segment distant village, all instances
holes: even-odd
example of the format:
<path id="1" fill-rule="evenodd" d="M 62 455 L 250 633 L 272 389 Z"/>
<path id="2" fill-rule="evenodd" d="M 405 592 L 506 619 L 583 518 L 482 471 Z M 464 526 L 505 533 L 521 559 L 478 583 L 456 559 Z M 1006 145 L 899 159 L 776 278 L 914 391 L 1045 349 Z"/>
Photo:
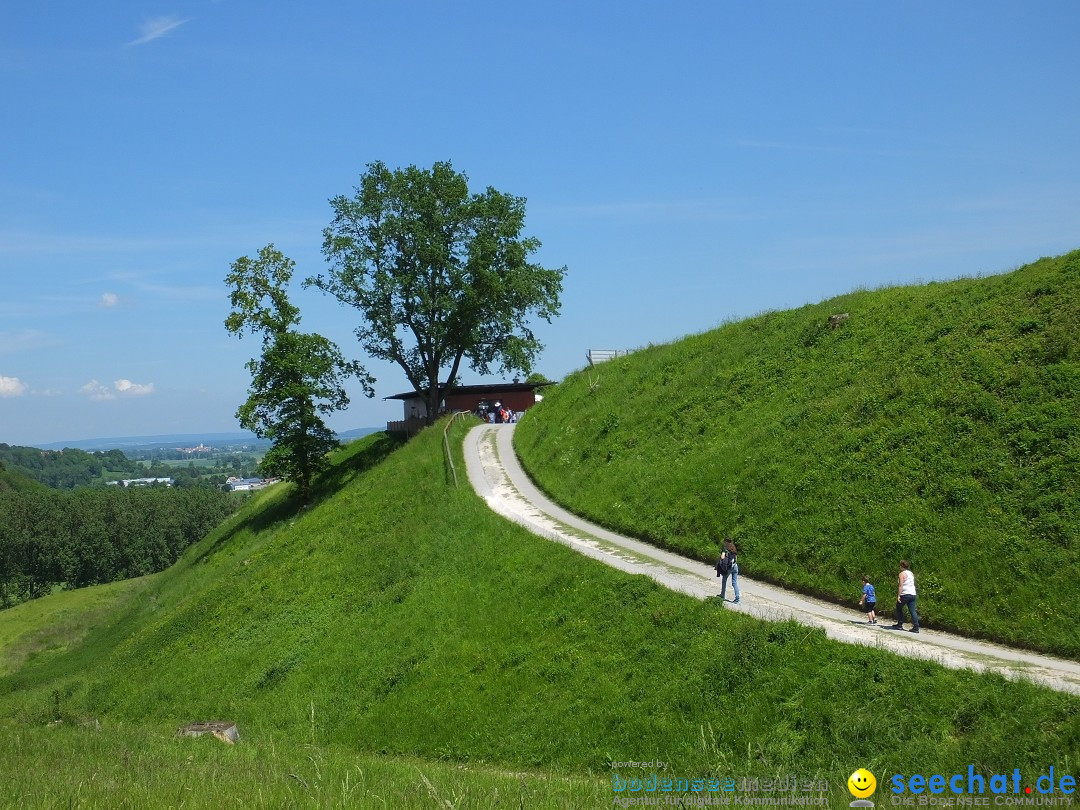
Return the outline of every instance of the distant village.
<path id="1" fill-rule="evenodd" d="M 160 457 L 164 455 L 175 459 L 179 457 L 206 458 L 219 453 L 228 453 L 232 455 L 235 451 L 206 445 L 200 442 L 197 446 L 187 447 L 158 448 L 150 450 L 150 454 Z M 258 490 L 279 482 L 279 478 L 244 477 L 237 475 L 233 475 L 225 479 L 224 487 L 230 491 L 251 491 Z M 108 481 L 108 485 L 127 487 L 176 486 L 175 477 L 147 476 Z"/>
<path id="2" fill-rule="evenodd" d="M 250 491 L 262 489 L 279 482 L 281 478 L 241 478 L 233 476 L 226 479 L 226 485 L 230 491 Z M 110 486 L 134 487 L 161 486 L 172 487 L 175 483 L 174 479 L 169 477 L 145 477 L 139 478 L 117 480 L 105 482 Z"/>
<path id="3" fill-rule="evenodd" d="M 280 482 L 281 478 L 241 478 L 231 477 L 226 480 L 226 484 L 231 491 L 250 491 L 262 489 Z"/>

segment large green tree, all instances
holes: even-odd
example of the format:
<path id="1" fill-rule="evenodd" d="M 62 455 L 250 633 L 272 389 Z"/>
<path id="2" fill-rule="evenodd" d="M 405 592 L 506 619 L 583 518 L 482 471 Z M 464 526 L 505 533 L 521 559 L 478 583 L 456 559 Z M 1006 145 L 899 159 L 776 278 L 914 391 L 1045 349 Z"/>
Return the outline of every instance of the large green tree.
<path id="1" fill-rule="evenodd" d="M 296 264 L 270 245 L 260 250 L 257 260 L 244 256 L 233 263 L 226 282 L 231 288 L 230 300 L 234 309 L 225 322 L 227 330 L 241 338 L 245 332 L 262 335 L 262 355 L 245 364 L 253 376 L 248 398 L 235 414 L 243 427 L 273 442 L 262 463 L 265 472 L 295 481 L 303 499 L 309 501 L 312 478 L 326 464 L 325 455 L 339 443 L 321 418 L 350 404 L 343 381 L 355 375 L 367 396 L 373 396 L 372 379 L 358 362 L 346 362 L 336 344 L 319 335 L 299 332 L 294 328 L 300 321 L 299 310 L 288 299 L 287 288 Z"/>
<path id="2" fill-rule="evenodd" d="M 305 281 L 359 311 L 363 322 L 354 331 L 368 355 L 393 362 L 402 368 L 415 391 L 423 396 L 429 423 L 438 415 L 440 402 L 453 387 L 463 361 L 480 374 L 521 372 L 528 375 L 542 346 L 529 325 L 533 316 L 549 321 L 558 314 L 565 268 L 546 269 L 528 259 L 541 245 L 535 237 L 522 237 L 526 200 L 488 188 L 483 193 L 469 193 L 468 178 L 446 162 L 436 163 L 431 170 L 411 166 L 394 171 L 378 161 L 369 165 L 352 197 L 340 196 L 331 199 L 335 219 L 324 232 L 324 251 L 331 271 Z"/>

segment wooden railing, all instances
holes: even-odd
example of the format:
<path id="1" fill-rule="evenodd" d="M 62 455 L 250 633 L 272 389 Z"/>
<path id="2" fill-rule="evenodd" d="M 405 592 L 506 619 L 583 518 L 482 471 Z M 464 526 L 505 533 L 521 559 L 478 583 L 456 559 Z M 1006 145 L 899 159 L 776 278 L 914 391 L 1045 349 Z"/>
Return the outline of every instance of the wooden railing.
<path id="1" fill-rule="evenodd" d="M 471 416 L 471 411 L 457 411 L 452 414 L 449 419 L 446 419 L 443 434 L 443 443 L 445 456 L 456 488 L 458 485 L 458 479 L 455 466 L 449 446 L 448 431 L 456 419 Z M 412 418 L 404 420 L 387 422 L 387 433 L 404 433 L 410 438 L 418 433 L 427 423 L 421 418 Z"/>
<path id="2" fill-rule="evenodd" d="M 457 411 L 446 422 L 444 429 L 444 449 L 447 461 L 451 470 L 455 487 L 455 489 L 458 485 L 458 480 L 448 440 L 448 431 L 456 419 L 467 417 L 472 414 L 467 411 Z"/>

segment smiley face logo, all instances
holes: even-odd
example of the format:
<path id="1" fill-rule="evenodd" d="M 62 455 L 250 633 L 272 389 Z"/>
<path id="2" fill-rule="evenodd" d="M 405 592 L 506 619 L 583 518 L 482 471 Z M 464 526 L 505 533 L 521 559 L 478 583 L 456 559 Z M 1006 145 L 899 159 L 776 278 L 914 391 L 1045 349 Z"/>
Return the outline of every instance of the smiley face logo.
<path id="1" fill-rule="evenodd" d="M 863 799 L 871 795 L 876 790 L 876 778 L 871 772 L 864 768 L 860 768 L 851 774 L 847 781 L 848 789 L 853 796 L 859 799 Z"/>

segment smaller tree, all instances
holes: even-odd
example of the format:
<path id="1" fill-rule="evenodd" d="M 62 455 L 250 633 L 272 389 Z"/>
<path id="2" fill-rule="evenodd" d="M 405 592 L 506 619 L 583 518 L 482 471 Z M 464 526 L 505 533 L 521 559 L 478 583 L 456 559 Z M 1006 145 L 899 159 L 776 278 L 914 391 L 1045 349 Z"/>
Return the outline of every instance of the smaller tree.
<path id="1" fill-rule="evenodd" d="M 299 310 L 289 301 L 286 290 L 296 264 L 271 245 L 264 247 L 255 260 L 245 256 L 233 263 L 225 282 L 231 287 L 230 301 L 234 309 L 225 322 L 226 330 L 242 338 L 245 332 L 262 335 L 262 356 L 245 364 L 253 376 L 248 398 L 235 413 L 242 427 L 273 443 L 263 460 L 263 471 L 295 481 L 304 501 L 309 501 L 312 478 L 326 463 L 325 455 L 339 444 L 321 417 L 347 407 L 350 400 L 344 389 L 344 380 L 355 375 L 368 398 L 374 395 L 371 376 L 355 361 L 347 363 L 336 345 L 322 336 L 295 331 L 300 319 Z"/>

